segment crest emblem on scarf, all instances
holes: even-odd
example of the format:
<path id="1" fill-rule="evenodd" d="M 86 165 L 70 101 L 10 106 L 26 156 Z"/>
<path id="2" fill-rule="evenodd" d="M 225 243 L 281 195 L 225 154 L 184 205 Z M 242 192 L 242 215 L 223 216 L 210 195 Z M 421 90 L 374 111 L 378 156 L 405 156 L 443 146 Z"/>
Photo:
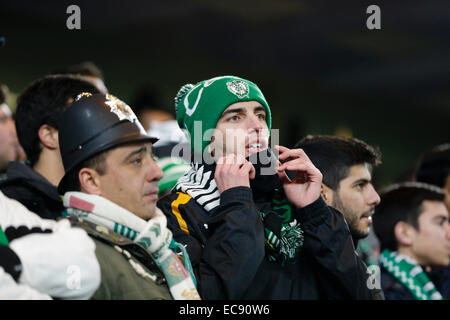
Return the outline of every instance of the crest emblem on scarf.
<path id="1" fill-rule="evenodd" d="M 241 99 L 245 97 L 249 98 L 249 86 L 246 82 L 242 81 L 235 80 L 231 81 L 226 83 L 226 84 L 229 91 L 234 94 L 239 98 Z"/>
<path id="2" fill-rule="evenodd" d="M 121 120 L 126 119 L 130 121 L 131 122 L 133 122 L 138 119 L 130 107 L 125 103 L 116 97 L 110 94 L 106 94 L 106 100 L 108 100 L 104 103 L 106 104 L 110 107 L 110 111 L 117 115 L 120 121 Z"/>

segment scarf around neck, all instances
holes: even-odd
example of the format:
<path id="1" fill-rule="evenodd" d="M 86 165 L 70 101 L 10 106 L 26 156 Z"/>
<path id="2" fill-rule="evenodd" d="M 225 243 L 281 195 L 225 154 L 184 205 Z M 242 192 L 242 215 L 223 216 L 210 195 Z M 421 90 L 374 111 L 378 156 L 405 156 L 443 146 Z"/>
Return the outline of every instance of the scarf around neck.
<path id="1" fill-rule="evenodd" d="M 409 257 L 387 249 L 384 249 L 380 257 L 380 262 L 387 271 L 392 275 L 403 285 L 410 291 L 417 300 L 443 300 L 442 296 L 435 287 L 421 267 L 415 260 Z"/>
<path id="2" fill-rule="evenodd" d="M 179 300 L 199 300 L 200 298 L 195 285 L 195 279 L 189 259 L 186 251 L 182 245 L 175 242 L 169 229 L 167 229 L 167 220 L 163 213 L 157 208 L 154 217 L 148 221 L 143 220 L 129 211 L 106 199 L 100 196 L 92 195 L 80 192 L 68 192 L 64 195 L 63 204 L 67 208 L 66 213 L 71 216 L 76 216 L 98 225 L 105 227 L 118 233 L 130 239 L 145 248 L 151 255 L 166 278 L 169 289 L 174 299 Z M 183 264 L 180 260 L 174 251 L 182 252 Z"/>
<path id="3" fill-rule="evenodd" d="M 296 221 L 292 214 L 293 209 L 292 205 L 286 198 L 282 190 L 281 183 L 277 176 L 265 176 L 257 175 L 257 178 L 251 181 L 251 187 L 252 191 L 271 192 L 271 205 L 259 212 L 263 221 L 265 232 L 265 245 L 269 261 L 280 261 L 283 265 L 287 262 L 293 262 L 299 254 L 304 238 L 300 223 Z M 185 173 L 178 181 L 174 188 L 174 192 L 182 192 L 187 194 L 211 216 L 217 213 L 216 209 L 220 206 L 220 194 L 214 177 L 215 169 L 215 165 L 192 163 L 190 170 Z M 276 190 L 275 187 L 281 187 Z"/>

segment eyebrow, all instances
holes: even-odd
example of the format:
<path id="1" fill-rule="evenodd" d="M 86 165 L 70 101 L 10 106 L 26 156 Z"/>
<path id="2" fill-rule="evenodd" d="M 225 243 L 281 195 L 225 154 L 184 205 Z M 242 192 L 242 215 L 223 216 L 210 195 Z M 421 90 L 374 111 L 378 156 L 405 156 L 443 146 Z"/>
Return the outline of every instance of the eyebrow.
<path id="1" fill-rule="evenodd" d="M 439 221 L 440 220 L 449 220 L 449 219 L 448 215 L 446 215 L 442 213 L 443 214 L 438 214 L 437 216 L 433 217 L 433 220 Z"/>
<path id="2" fill-rule="evenodd" d="M 143 145 L 145 146 L 140 147 L 140 148 L 133 151 L 128 154 L 124 160 L 124 162 L 126 162 L 130 160 L 130 158 L 131 158 L 136 155 L 139 154 L 147 152 L 147 146 Z"/>
<path id="3" fill-rule="evenodd" d="M 243 108 L 232 108 L 234 109 L 230 109 L 223 112 L 220 118 L 222 118 L 226 116 L 227 114 L 236 113 L 245 113 L 245 109 Z M 253 112 L 264 111 L 265 111 L 264 107 L 263 107 L 259 105 L 254 108 Z"/>
<path id="4" fill-rule="evenodd" d="M 353 185 L 357 185 L 365 183 L 371 183 L 371 180 L 364 178 L 360 178 L 362 179 L 359 179 L 353 182 Z"/>

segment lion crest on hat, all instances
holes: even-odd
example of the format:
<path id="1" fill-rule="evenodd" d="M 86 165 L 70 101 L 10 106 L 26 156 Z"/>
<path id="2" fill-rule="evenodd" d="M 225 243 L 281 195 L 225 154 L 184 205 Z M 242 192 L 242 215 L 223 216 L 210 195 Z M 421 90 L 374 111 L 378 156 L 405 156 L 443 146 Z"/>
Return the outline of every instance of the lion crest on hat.
<path id="1" fill-rule="evenodd" d="M 228 90 L 239 98 L 241 99 L 245 97 L 249 98 L 249 86 L 246 82 L 237 80 L 233 80 L 226 83 Z"/>

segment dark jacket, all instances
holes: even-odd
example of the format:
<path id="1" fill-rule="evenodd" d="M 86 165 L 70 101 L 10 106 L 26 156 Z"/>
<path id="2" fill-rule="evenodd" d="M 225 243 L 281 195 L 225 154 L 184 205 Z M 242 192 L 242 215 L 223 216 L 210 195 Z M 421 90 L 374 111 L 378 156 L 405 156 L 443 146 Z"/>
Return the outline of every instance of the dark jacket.
<path id="1" fill-rule="evenodd" d="M 165 213 L 168 219 L 168 226 L 172 231 L 176 241 L 185 244 L 197 277 L 199 292 L 203 299 L 373 299 L 367 285 L 367 275 L 363 264 L 356 254 L 348 227 L 341 213 L 326 205 L 321 197 L 313 203 L 304 208 L 295 210 L 294 217 L 301 223 L 304 234 L 304 244 L 299 255 L 294 262 L 283 266 L 278 262 L 270 262 L 265 254 L 264 228 L 259 212 L 270 203 L 273 192 L 263 192 L 245 187 L 237 187 L 224 191 L 220 196 L 220 205 L 209 214 L 187 194 L 179 192 L 164 197 L 158 203 L 159 208 Z"/>
<path id="2" fill-rule="evenodd" d="M 447 267 L 433 267 L 430 273 L 428 273 L 429 278 L 435 285 L 438 290 L 442 295 L 445 300 L 450 300 L 450 266 L 445 266 Z"/>
<path id="3" fill-rule="evenodd" d="M 384 293 L 381 286 L 381 271 L 378 265 L 371 265 L 371 268 L 369 269 L 364 258 L 368 257 L 361 257 L 356 249 L 356 253 L 358 256 L 359 263 L 358 264 L 360 268 L 360 272 L 367 274 L 367 279 L 366 283 L 369 283 L 368 286 L 370 285 L 371 300 L 385 300 Z M 358 249 L 358 244 L 359 240 L 354 238 L 353 239 L 354 247 Z"/>
<path id="4" fill-rule="evenodd" d="M 416 300 L 416 299 L 406 286 L 405 286 L 399 281 L 390 273 L 382 266 L 380 266 L 381 272 L 381 286 L 383 290 L 386 300 Z M 434 268 L 431 272 L 427 272 L 425 266 L 421 266 L 425 273 L 429 279 L 435 286 L 444 299 L 449 300 L 448 291 L 448 273 L 446 276 L 445 272 L 446 272 L 445 268 Z"/>
<path id="5" fill-rule="evenodd" d="M 7 196 L 20 202 L 31 211 L 37 214 L 42 218 L 47 219 L 55 219 L 61 216 L 61 213 L 64 209 L 61 197 L 58 195 L 57 187 L 53 185 L 41 175 L 35 171 L 28 165 L 22 162 L 15 161 L 9 163 L 6 173 L 7 177 L 5 180 L 0 183 L 0 190 Z"/>
<path id="6" fill-rule="evenodd" d="M 391 274 L 382 266 L 380 266 L 381 274 L 381 286 L 386 300 L 416 300 L 412 293 Z"/>

